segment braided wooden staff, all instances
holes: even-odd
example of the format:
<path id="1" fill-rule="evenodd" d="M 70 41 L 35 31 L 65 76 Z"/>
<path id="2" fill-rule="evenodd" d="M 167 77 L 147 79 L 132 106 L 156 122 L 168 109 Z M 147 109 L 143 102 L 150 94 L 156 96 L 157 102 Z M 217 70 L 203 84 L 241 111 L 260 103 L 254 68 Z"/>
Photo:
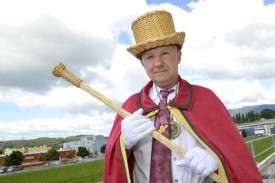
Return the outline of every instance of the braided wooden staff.
<path id="1" fill-rule="evenodd" d="M 117 113 L 124 118 L 125 118 L 131 115 L 131 113 L 130 113 L 118 105 L 113 102 L 102 94 L 91 87 L 84 82 L 75 75 L 66 69 L 65 65 L 61 63 L 55 65 L 52 70 L 52 74 L 57 77 L 61 77 L 63 78 L 77 87 L 81 88 L 82 89 L 108 106 Z M 184 157 L 186 153 L 179 146 L 168 139 L 156 131 L 153 131 L 150 135 L 155 139 L 162 143 L 163 144 L 168 148 L 172 150 L 181 156 Z M 222 183 L 227 183 L 227 181 L 222 178 L 217 174 L 213 172 L 209 176 L 211 179 L 217 182 Z"/>

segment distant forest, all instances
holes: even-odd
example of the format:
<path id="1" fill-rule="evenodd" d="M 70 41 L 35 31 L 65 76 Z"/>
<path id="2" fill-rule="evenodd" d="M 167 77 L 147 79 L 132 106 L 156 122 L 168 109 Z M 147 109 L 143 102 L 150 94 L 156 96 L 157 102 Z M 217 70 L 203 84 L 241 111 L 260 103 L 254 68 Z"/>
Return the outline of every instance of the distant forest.
<path id="1" fill-rule="evenodd" d="M 275 118 L 275 110 L 269 109 L 263 109 L 260 113 L 252 111 L 245 114 L 240 113 L 234 114 L 232 118 L 233 118 L 234 122 L 238 124 L 251 122 L 256 121 L 258 121 L 263 118 L 266 119 L 270 119 Z"/>

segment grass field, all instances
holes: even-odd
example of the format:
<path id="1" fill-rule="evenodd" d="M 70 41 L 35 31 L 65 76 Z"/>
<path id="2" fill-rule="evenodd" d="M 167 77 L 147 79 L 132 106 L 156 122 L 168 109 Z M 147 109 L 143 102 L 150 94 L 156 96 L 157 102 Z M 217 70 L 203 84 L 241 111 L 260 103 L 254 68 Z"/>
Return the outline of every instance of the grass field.
<path id="1" fill-rule="evenodd" d="M 25 172 L 27 173 L 17 173 L 6 175 L 0 176 L 0 183 L 14 183 L 18 182 L 23 183 L 97 183 L 103 180 L 103 159 L 95 161 L 70 165 L 71 166 L 54 167 L 47 169 Z M 272 146 L 272 141 L 271 137 L 258 141 L 254 141 L 254 146 L 256 154 L 260 153 L 267 148 Z M 274 148 L 272 150 L 257 158 L 257 162 L 260 162 L 273 152 L 274 152 Z M 245 138 L 245 141 L 255 140 L 260 137 L 253 137 L 251 138 Z M 250 145 L 247 146 L 250 148 Z"/>
<path id="2" fill-rule="evenodd" d="M 54 167 L 47 169 L 32 171 L 21 173 L 17 173 L 11 174 L 4 176 L 5 175 L 0 176 L 0 182 L 3 183 L 14 183 L 18 182 L 23 183 L 95 183 L 99 182 L 103 180 L 103 160 L 97 160 L 97 161 L 75 164 L 69 166 L 55 167 Z"/>
<path id="3" fill-rule="evenodd" d="M 246 142 L 256 140 L 253 142 L 254 146 L 255 154 L 257 155 L 267 149 L 273 145 L 272 138 L 272 137 L 265 138 L 258 141 L 255 141 L 258 139 L 263 137 L 247 137 L 249 138 L 245 138 L 245 140 Z M 269 150 L 256 158 L 256 160 L 258 163 L 265 159 L 267 157 L 274 152 L 275 152 L 275 149 L 273 148 Z M 248 144 L 248 146 L 250 150 L 251 151 L 252 151 L 251 148 L 251 144 Z"/>

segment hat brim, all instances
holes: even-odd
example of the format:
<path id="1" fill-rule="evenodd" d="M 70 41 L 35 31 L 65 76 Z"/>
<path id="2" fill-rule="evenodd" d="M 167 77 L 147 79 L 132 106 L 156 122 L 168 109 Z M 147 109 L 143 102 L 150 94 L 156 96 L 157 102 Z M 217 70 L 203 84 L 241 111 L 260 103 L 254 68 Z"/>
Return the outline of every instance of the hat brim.
<path id="1" fill-rule="evenodd" d="M 173 45 L 174 44 L 179 45 L 181 48 L 184 42 L 185 34 L 184 32 L 177 32 L 170 35 L 160 38 L 147 40 L 146 42 L 143 42 L 132 46 L 126 49 L 132 54 L 132 55 L 139 59 L 140 54 L 145 51 L 147 50 L 161 46 Z"/>

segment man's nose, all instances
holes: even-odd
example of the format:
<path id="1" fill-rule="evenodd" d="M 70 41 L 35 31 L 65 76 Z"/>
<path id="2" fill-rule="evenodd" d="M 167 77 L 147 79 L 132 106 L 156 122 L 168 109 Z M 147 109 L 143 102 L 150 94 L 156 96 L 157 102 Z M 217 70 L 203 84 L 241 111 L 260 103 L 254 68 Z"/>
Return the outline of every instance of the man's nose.
<path id="1" fill-rule="evenodd" d="M 156 57 L 155 62 L 155 66 L 158 66 L 163 65 L 163 59 L 162 61 L 161 57 L 157 56 L 159 57 Z"/>

